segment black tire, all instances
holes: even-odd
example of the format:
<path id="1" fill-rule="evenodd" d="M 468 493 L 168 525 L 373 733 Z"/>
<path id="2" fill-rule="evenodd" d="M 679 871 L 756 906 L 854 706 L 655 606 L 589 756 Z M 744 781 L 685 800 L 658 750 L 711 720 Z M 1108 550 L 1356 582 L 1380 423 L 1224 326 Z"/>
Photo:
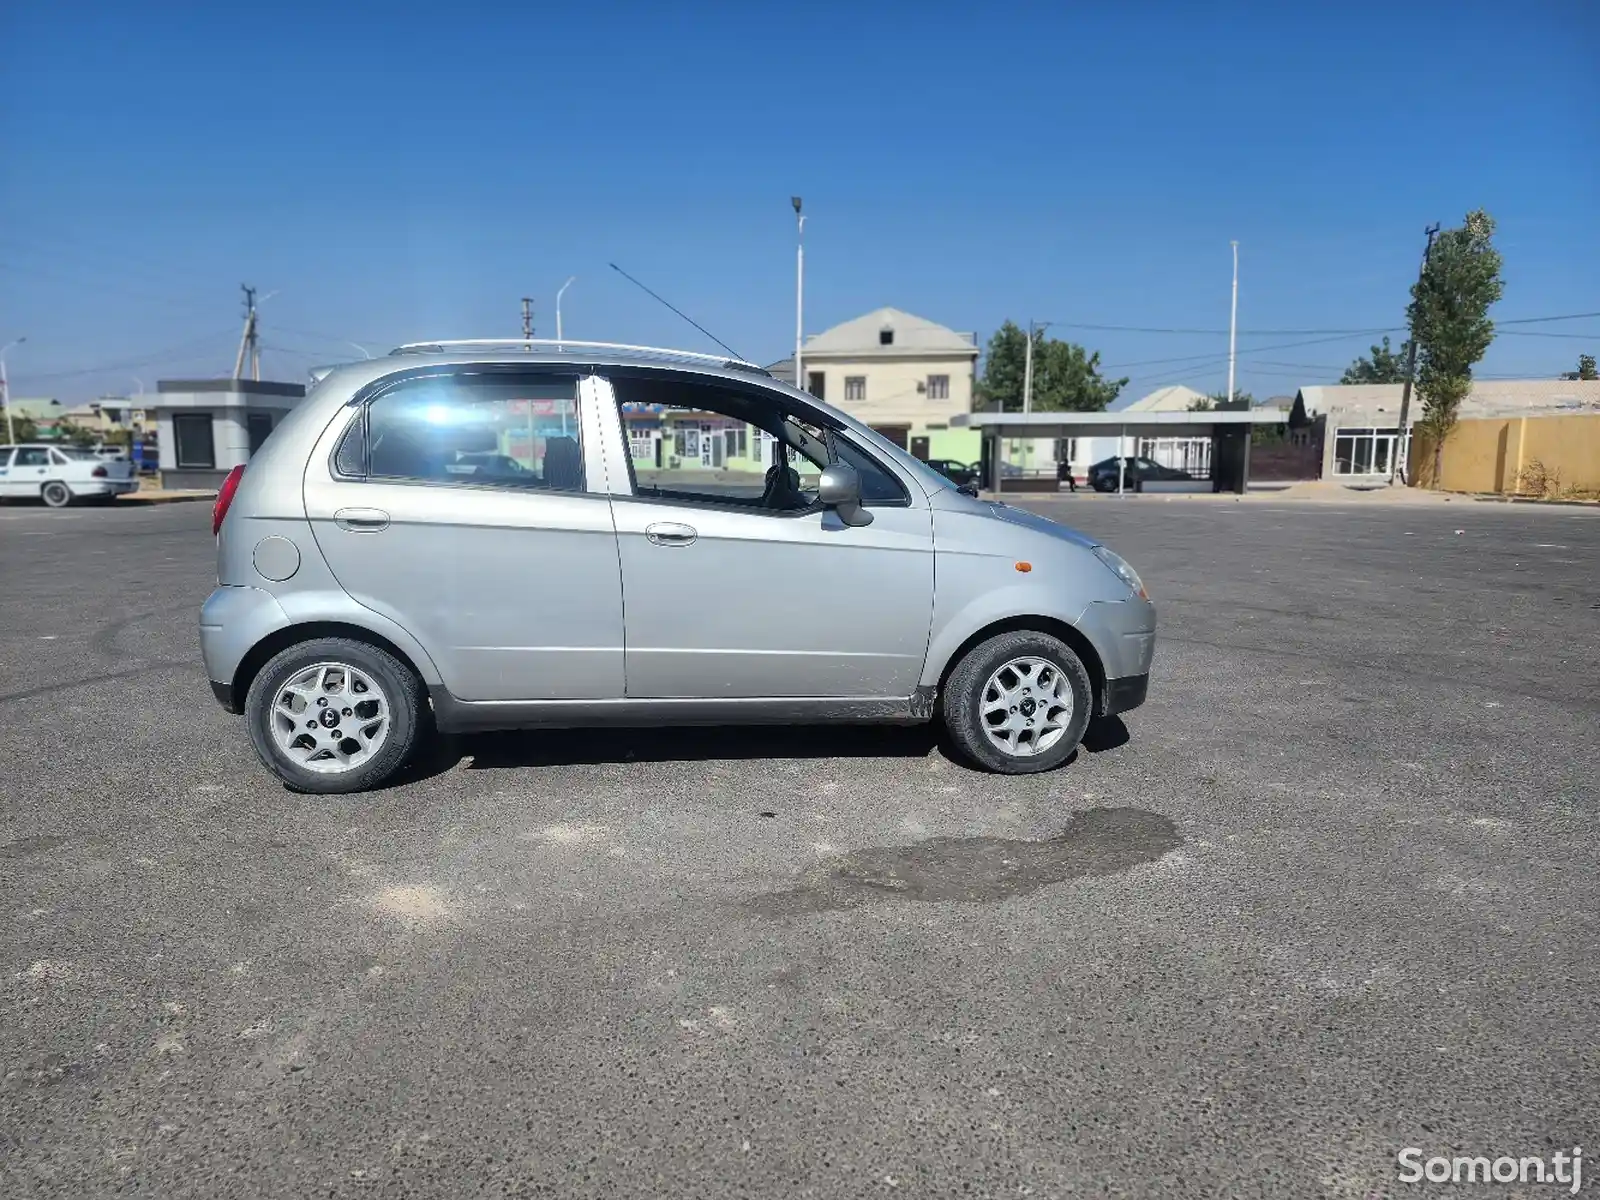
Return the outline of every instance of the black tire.
<path id="1" fill-rule="evenodd" d="M 976 765 L 1000 774 L 1024 774 L 1048 771 L 1062 764 L 1078 747 L 1093 715 L 1093 691 L 1088 672 L 1072 649 L 1059 639 L 1041 632 L 1024 630 L 996 635 L 968 650 L 948 677 L 943 698 L 944 723 L 957 749 Z M 1060 739 L 1040 753 L 1015 757 L 996 745 L 985 731 L 982 713 L 983 693 L 992 675 L 1009 661 L 1026 656 L 1044 659 L 1056 667 L 1069 685 L 1074 707 Z"/>
<path id="2" fill-rule="evenodd" d="M 368 790 L 382 785 L 409 763 L 432 725 L 423 684 L 411 667 L 383 649 L 361 641 L 335 637 L 310 640 L 285 649 L 268 661 L 251 682 L 243 711 L 252 743 L 263 764 L 293 791 L 316 794 L 340 794 Z M 327 773 L 311 770 L 294 761 L 279 748 L 271 734 L 271 708 L 280 688 L 297 672 L 321 662 L 343 663 L 371 675 L 390 703 L 390 727 L 385 741 L 368 761 L 346 771 Z"/>
<path id="3" fill-rule="evenodd" d="M 69 505 L 73 499 L 73 494 L 66 484 L 58 480 L 53 480 L 44 484 L 41 489 L 41 498 L 46 505 L 53 508 L 63 508 Z"/>
<path id="4" fill-rule="evenodd" d="M 1102 475 L 1095 478 L 1092 485 L 1097 492 L 1104 493 L 1109 493 L 1116 490 L 1116 486 L 1114 481 Z"/>

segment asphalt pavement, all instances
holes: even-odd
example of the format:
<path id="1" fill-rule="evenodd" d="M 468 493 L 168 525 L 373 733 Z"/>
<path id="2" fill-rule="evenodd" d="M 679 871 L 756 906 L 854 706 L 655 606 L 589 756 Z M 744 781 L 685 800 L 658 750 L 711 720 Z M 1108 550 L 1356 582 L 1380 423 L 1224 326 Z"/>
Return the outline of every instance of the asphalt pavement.
<path id="1" fill-rule="evenodd" d="M 199 664 L 194 619 L 214 576 L 207 504 L 63 511 L 0 507 L 0 1194 L 9 1197 L 1375 1196 L 1419 1190 L 1397 1182 L 1396 1152 L 1537 1155 L 1600 1144 L 1600 515 L 1585 510 L 1460 503 L 1412 506 L 1191 502 L 1145 497 L 1035 505 L 1103 538 L 1146 574 L 1163 622 L 1149 700 L 1057 773 L 1007 780 L 957 766 L 927 730 L 609 731 L 461 739 L 395 789 L 354 797 L 295 797 L 261 770 L 239 721 L 218 710 Z"/>

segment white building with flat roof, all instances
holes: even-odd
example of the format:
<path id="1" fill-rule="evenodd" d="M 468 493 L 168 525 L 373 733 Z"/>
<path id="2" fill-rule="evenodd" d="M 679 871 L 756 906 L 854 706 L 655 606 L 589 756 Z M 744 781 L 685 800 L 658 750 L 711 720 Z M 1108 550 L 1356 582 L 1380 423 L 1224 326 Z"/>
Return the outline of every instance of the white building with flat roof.
<path id="1" fill-rule="evenodd" d="M 219 487 L 231 468 L 244 463 L 264 441 L 278 421 L 304 397 L 306 390 L 303 384 L 239 379 L 158 380 L 156 397 L 142 396 L 147 412 L 153 412 L 158 433 L 160 471 L 164 487 L 208 489 Z"/>

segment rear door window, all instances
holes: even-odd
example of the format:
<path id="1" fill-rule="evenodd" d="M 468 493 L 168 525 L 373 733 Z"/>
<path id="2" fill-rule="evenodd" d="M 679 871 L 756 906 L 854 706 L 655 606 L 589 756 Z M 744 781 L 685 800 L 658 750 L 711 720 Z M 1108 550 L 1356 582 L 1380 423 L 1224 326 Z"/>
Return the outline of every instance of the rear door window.
<path id="1" fill-rule="evenodd" d="M 341 444 L 334 463 L 340 474 L 364 474 L 367 478 L 445 484 L 575 492 L 586 489 L 576 376 L 523 376 L 484 374 L 467 376 L 439 376 L 401 381 L 368 403 L 364 424 L 358 420 Z"/>

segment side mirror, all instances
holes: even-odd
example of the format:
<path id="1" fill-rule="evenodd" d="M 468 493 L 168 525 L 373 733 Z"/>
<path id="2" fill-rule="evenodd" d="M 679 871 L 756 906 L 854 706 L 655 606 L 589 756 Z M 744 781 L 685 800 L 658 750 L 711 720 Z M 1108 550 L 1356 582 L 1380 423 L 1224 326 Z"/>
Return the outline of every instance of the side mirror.
<path id="1" fill-rule="evenodd" d="M 864 510 L 860 503 L 860 480 L 858 472 L 845 462 L 834 462 L 825 467 L 820 474 L 818 492 L 820 501 L 827 507 L 835 510 L 841 521 L 848 526 L 858 527 L 870 524 L 873 518 L 871 513 Z"/>

